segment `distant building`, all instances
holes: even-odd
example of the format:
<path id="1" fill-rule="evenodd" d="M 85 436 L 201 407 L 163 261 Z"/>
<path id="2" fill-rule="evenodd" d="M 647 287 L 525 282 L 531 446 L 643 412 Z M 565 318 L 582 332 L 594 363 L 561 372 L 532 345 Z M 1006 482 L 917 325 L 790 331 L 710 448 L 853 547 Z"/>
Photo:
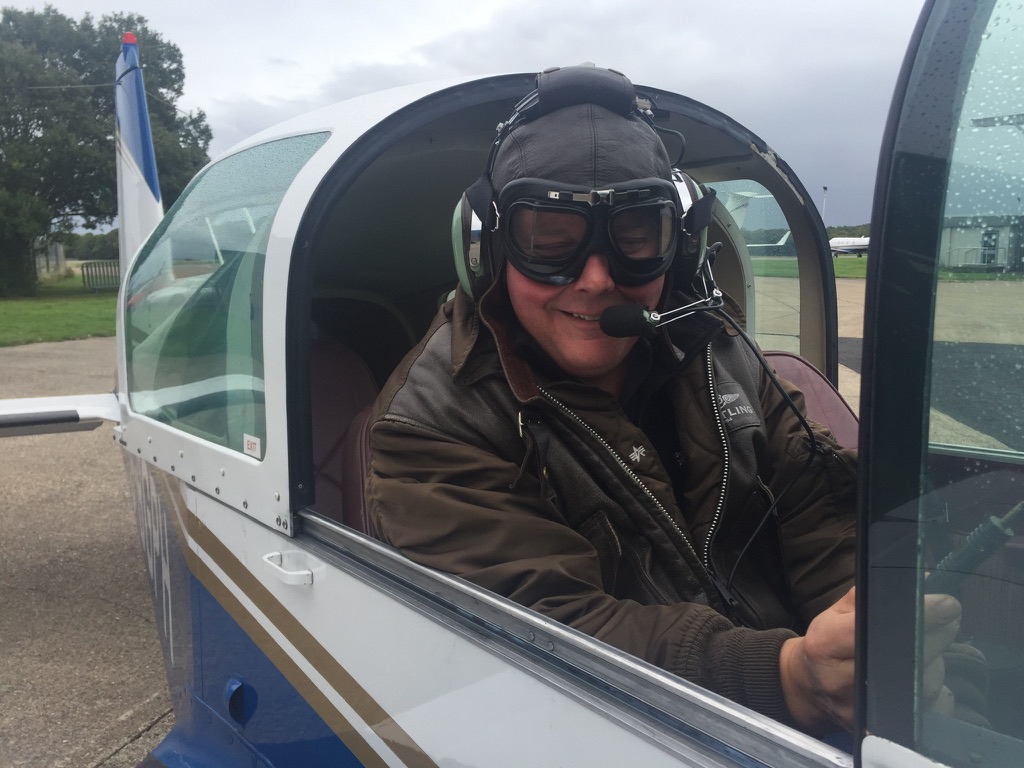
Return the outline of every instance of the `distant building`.
<path id="1" fill-rule="evenodd" d="M 1024 209 L 1022 203 L 1024 184 L 1016 177 L 986 168 L 953 162 L 951 167 L 945 214 L 942 225 L 940 245 L 940 265 L 953 269 L 1024 272 Z"/>
<path id="2" fill-rule="evenodd" d="M 981 271 L 1006 271 L 1017 272 L 1024 271 L 1024 249 L 1022 249 L 1024 228 L 1024 216 L 985 216 L 977 215 L 962 217 L 946 217 L 942 231 L 940 264 L 949 268 L 974 269 Z"/>

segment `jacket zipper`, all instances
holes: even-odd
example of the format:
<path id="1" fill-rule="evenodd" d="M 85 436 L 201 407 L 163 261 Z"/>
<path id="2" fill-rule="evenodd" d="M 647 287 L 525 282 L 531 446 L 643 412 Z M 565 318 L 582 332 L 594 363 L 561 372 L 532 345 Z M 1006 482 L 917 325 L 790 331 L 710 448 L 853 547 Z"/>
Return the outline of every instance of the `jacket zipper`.
<path id="1" fill-rule="evenodd" d="M 655 506 L 660 515 L 671 524 L 687 547 L 694 560 L 699 563 L 701 562 L 690 541 L 654 494 L 650 490 L 643 481 L 625 462 L 605 439 L 580 417 L 574 412 L 541 387 L 537 387 L 541 394 L 549 401 L 590 434 L 611 456 L 632 481 L 639 487 Z"/>
<path id="2" fill-rule="evenodd" d="M 707 373 L 712 409 L 722 446 L 723 464 L 723 471 L 720 496 L 716 508 L 705 542 L 702 562 L 709 573 L 714 579 L 715 575 L 710 559 L 710 551 L 713 539 L 720 523 L 725 501 L 730 469 L 730 459 L 729 448 L 721 415 L 713 373 L 711 344 L 708 344 L 706 353 Z"/>

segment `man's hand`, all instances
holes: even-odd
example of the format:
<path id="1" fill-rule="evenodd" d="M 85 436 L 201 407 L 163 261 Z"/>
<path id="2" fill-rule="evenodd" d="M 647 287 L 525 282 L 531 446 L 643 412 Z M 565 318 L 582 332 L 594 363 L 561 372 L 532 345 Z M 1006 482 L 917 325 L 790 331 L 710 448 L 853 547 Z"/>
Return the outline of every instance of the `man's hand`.
<path id="1" fill-rule="evenodd" d="M 823 733 L 839 727 L 852 731 L 854 704 L 855 589 L 851 588 L 842 598 L 812 621 L 804 637 L 790 639 L 783 644 L 780 654 L 780 676 L 786 704 L 798 725 L 811 733 Z"/>
<path id="2" fill-rule="evenodd" d="M 949 688 L 945 686 L 945 667 L 943 654 L 959 633 L 961 621 L 961 607 L 958 601 L 949 595 L 937 594 L 927 594 L 924 599 L 923 618 L 924 639 L 922 656 L 923 674 L 922 696 L 925 709 L 933 710 L 946 715 L 953 715 L 955 704 L 953 695 Z"/>
<path id="3" fill-rule="evenodd" d="M 785 641 L 780 654 L 780 675 L 786 703 L 797 724 L 809 732 L 820 733 L 839 727 L 853 730 L 854 692 L 855 591 L 851 589 L 846 595 L 812 621 L 805 636 Z M 945 672 L 943 654 L 959 633 L 961 613 L 960 603 L 950 595 L 925 595 L 923 615 L 923 696 L 925 708 L 952 715 L 954 704 L 953 695 L 944 684 Z"/>

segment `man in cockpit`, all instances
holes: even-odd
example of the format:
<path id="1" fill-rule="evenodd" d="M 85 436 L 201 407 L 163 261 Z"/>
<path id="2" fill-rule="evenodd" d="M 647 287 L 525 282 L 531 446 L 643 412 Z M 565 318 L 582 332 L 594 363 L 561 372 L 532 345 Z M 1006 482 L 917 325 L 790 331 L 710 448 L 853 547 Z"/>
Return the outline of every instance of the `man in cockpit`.
<path id="1" fill-rule="evenodd" d="M 464 232 L 455 249 L 461 284 L 419 345 L 405 358 L 378 398 L 371 431 L 372 460 L 366 499 L 378 536 L 421 564 L 451 572 L 774 718 L 818 734 L 852 725 L 853 709 L 855 511 L 856 453 L 838 446 L 827 431 L 805 420 L 798 391 L 774 381 L 728 316 L 742 324 L 739 308 L 708 292 L 704 234 L 711 194 L 683 176 L 677 188 L 666 149 L 625 77 L 609 70 L 574 66 L 538 75 L 538 88 L 501 127 L 482 177 L 468 191 L 456 213 Z M 936 629 L 935 659 L 954 635 L 960 606 L 938 598 L 928 614 Z M 642 310 L 665 310 L 696 302 L 695 313 L 656 329 Z M 473 211 L 483 223 L 478 251 L 470 239 Z M 627 307 L 617 320 L 599 322 L 611 307 Z M 686 207 L 678 189 L 690 191 Z"/>

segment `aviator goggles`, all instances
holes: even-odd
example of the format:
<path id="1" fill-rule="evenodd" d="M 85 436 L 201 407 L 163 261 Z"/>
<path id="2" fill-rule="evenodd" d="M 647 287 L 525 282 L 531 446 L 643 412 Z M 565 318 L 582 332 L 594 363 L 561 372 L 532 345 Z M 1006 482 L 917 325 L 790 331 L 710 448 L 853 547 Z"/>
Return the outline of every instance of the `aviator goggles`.
<path id="1" fill-rule="evenodd" d="M 556 285 L 565 285 L 579 278 L 590 255 L 597 253 L 605 256 L 611 277 L 618 285 L 635 286 L 645 284 L 664 274 L 670 266 L 676 250 L 678 234 L 682 226 L 676 190 L 671 182 L 656 178 L 642 179 L 597 189 L 532 178 L 511 181 L 499 193 L 495 206 L 497 214 L 496 231 L 505 255 L 517 270 L 535 281 Z"/>

